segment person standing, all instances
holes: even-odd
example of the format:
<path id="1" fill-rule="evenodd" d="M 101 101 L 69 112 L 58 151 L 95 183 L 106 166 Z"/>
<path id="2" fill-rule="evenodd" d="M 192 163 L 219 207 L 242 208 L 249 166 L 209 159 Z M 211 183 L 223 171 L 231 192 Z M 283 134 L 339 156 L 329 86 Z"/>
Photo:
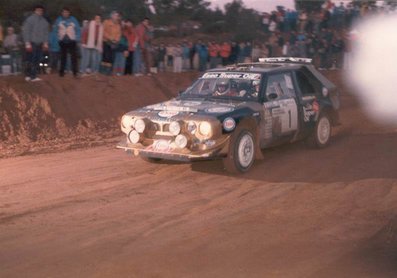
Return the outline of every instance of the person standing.
<path id="1" fill-rule="evenodd" d="M 206 70 L 207 68 L 208 54 L 208 50 L 207 45 L 202 42 L 203 41 L 199 40 L 197 45 L 196 46 L 196 53 L 198 54 L 199 62 L 199 71 L 202 72 Z"/>
<path id="2" fill-rule="evenodd" d="M 85 65 L 89 62 L 86 61 L 89 59 L 88 52 L 88 50 L 86 46 L 87 45 L 88 35 L 88 31 L 89 21 L 87 20 L 83 20 L 81 31 L 81 39 L 80 43 L 81 47 L 80 46 L 81 54 L 80 67 L 80 71 L 84 76 L 85 72 L 86 74 L 87 68 L 83 68 L 83 65 Z"/>
<path id="3" fill-rule="evenodd" d="M 55 72 L 59 71 L 60 52 L 60 48 L 58 40 L 57 35 L 53 30 L 55 27 L 56 26 L 52 26 L 52 29 L 49 35 L 49 65 L 51 72 Z"/>
<path id="4" fill-rule="evenodd" d="M 128 56 L 128 50 L 129 46 L 128 44 L 128 40 L 124 34 L 122 34 L 121 38 L 115 50 L 115 57 L 113 67 L 113 73 L 117 76 L 121 76 L 124 74 L 125 70 L 126 63 L 126 59 Z"/>
<path id="5" fill-rule="evenodd" d="M 3 28 L 1 24 L 0 25 L 0 47 L 3 43 L 3 39 L 4 41 L 3 34 Z"/>
<path id="6" fill-rule="evenodd" d="M 183 54 L 183 49 L 181 45 L 179 44 L 177 44 L 173 49 L 173 62 L 174 60 L 173 67 L 173 71 L 174 73 L 178 73 L 182 72 L 183 64 L 182 58 Z"/>
<path id="7" fill-rule="evenodd" d="M 208 43 L 208 51 L 210 59 L 210 68 L 212 69 L 217 67 L 218 65 L 218 59 L 220 48 L 220 46 L 213 41 Z"/>
<path id="8" fill-rule="evenodd" d="M 8 53 L 11 57 L 12 69 L 12 73 L 16 74 L 20 72 L 21 68 L 21 64 L 20 45 L 20 39 L 18 35 L 15 32 L 13 27 L 8 27 L 7 30 L 7 34 L 4 40 L 3 46 L 7 54 Z"/>
<path id="9" fill-rule="evenodd" d="M 86 53 L 87 53 L 86 60 L 82 60 L 82 64 L 81 67 L 84 75 L 89 67 L 92 73 L 96 73 L 99 71 L 100 57 L 103 50 L 103 26 L 100 15 L 95 15 L 94 19 L 89 22 L 88 26 L 87 39 L 85 47 Z"/>
<path id="10" fill-rule="evenodd" d="M 133 71 L 133 60 L 136 42 L 137 38 L 134 26 L 131 20 L 125 20 L 125 25 L 123 29 L 123 35 L 127 38 L 128 44 L 128 55 L 126 59 L 125 68 L 125 74 L 132 75 Z"/>
<path id="11" fill-rule="evenodd" d="M 185 41 L 182 46 L 183 52 L 183 57 L 182 55 L 183 63 L 183 70 L 185 71 L 190 70 L 190 58 L 189 60 L 190 53 L 190 49 L 187 41 Z"/>
<path id="12" fill-rule="evenodd" d="M 165 68 L 166 52 L 166 48 L 164 44 L 160 44 L 160 45 L 157 52 L 158 70 L 160 72 L 165 72 Z"/>
<path id="13" fill-rule="evenodd" d="M 42 53 L 43 49 L 48 49 L 49 25 L 48 21 L 43 17 L 44 11 L 44 7 L 41 5 L 36 5 L 33 10 L 33 14 L 27 18 L 23 24 L 22 31 L 23 37 L 25 44 L 25 48 L 27 55 L 27 62 L 26 81 L 41 81 L 41 79 L 37 77 L 37 71 Z"/>
<path id="14" fill-rule="evenodd" d="M 137 26 L 137 34 L 140 48 L 142 52 L 142 55 L 145 68 L 145 74 L 150 75 L 151 60 L 150 55 L 150 42 L 153 36 L 153 32 L 151 27 L 150 24 L 150 19 L 146 16 L 141 23 Z"/>
<path id="15" fill-rule="evenodd" d="M 56 19 L 54 31 L 57 35 L 59 43 L 61 50 L 61 64 L 59 74 L 62 78 L 64 76 L 68 53 L 71 56 L 72 70 L 74 76 L 77 77 L 78 73 L 78 51 L 77 45 L 80 40 L 81 32 L 80 28 L 79 23 L 75 17 L 71 16 L 71 12 L 69 8 L 65 7 L 61 10 L 61 15 Z"/>
<path id="16" fill-rule="evenodd" d="M 110 18 L 104 21 L 103 28 L 103 54 L 101 66 L 101 72 L 107 75 L 111 75 L 112 73 L 113 65 L 115 57 L 115 52 L 121 38 L 121 32 L 122 34 L 120 19 L 120 13 L 116 11 L 113 11 L 110 16 Z"/>
<path id="17" fill-rule="evenodd" d="M 229 63 L 229 58 L 231 54 L 231 44 L 225 41 L 221 46 L 220 49 L 219 54 L 222 59 L 222 65 L 225 66 Z"/>

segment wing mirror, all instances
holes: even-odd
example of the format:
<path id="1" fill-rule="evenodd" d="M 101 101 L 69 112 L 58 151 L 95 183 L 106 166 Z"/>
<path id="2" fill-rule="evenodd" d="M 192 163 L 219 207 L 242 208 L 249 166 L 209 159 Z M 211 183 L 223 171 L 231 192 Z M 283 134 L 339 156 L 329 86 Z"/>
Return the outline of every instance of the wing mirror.
<path id="1" fill-rule="evenodd" d="M 274 100 L 278 98 L 278 94 L 274 93 L 271 93 L 267 95 L 267 98 L 270 100 Z"/>

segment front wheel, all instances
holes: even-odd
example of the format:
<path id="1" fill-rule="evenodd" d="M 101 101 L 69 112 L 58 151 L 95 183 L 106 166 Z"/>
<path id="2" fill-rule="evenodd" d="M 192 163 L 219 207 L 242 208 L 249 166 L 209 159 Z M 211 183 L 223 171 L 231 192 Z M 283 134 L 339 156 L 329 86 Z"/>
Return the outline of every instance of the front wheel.
<path id="1" fill-rule="evenodd" d="M 331 135 L 332 129 L 331 121 L 328 115 L 324 114 L 319 116 L 319 118 L 316 124 L 315 129 L 312 135 L 307 139 L 307 143 L 311 146 L 313 147 L 322 148 L 326 147 L 329 143 Z"/>
<path id="2" fill-rule="evenodd" d="M 223 161 L 226 170 L 232 173 L 240 173 L 247 172 L 254 163 L 255 155 L 255 143 L 253 134 L 247 130 L 243 130 L 238 133 L 236 137 L 233 136 L 230 143 L 229 152 L 227 156 Z"/>

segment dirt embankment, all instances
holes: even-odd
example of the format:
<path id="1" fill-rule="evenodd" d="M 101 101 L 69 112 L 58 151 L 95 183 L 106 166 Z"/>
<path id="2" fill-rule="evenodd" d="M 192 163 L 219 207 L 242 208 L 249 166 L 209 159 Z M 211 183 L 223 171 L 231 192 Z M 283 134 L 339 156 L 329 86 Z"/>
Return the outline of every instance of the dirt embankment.
<path id="1" fill-rule="evenodd" d="M 110 138 L 120 135 L 119 126 L 120 117 L 126 112 L 135 108 L 166 100 L 174 96 L 177 92 L 190 84 L 199 74 L 193 73 L 174 74 L 169 73 L 148 77 L 117 77 L 93 76 L 77 79 L 70 77 L 60 78 L 55 75 L 43 76 L 44 82 L 28 83 L 24 81 L 22 77 L 10 77 L 0 79 L 0 157 L 40 151 L 49 151 L 54 148 L 72 148 L 82 146 L 101 144 Z"/>

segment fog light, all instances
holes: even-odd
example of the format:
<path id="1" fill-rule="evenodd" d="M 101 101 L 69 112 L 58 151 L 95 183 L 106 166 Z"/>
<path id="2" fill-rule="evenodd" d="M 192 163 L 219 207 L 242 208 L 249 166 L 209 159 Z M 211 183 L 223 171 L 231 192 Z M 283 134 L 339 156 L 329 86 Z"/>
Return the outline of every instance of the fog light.
<path id="1" fill-rule="evenodd" d="M 183 149 L 184 148 L 187 146 L 188 141 L 186 137 L 186 136 L 179 134 L 181 135 L 178 135 L 175 139 L 175 145 L 179 148 Z"/>
<path id="2" fill-rule="evenodd" d="M 140 135 L 139 134 L 136 130 L 132 130 L 128 135 L 128 140 L 129 138 L 130 143 L 134 144 L 138 143 L 140 139 Z"/>
<path id="3" fill-rule="evenodd" d="M 171 122 L 171 124 L 169 126 L 169 130 L 172 135 L 176 136 L 176 135 L 180 134 L 181 130 L 181 127 L 179 123 L 177 122 Z"/>
<path id="4" fill-rule="evenodd" d="M 135 123 L 134 126 L 135 130 L 139 133 L 143 133 L 145 129 L 146 125 L 144 121 L 142 119 L 138 119 Z"/>

